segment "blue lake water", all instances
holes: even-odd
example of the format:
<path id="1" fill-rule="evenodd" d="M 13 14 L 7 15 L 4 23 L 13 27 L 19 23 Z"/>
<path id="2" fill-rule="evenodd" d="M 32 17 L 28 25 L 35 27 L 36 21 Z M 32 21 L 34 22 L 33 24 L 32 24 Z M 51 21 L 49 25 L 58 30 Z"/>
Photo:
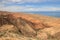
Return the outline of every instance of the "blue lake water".
<path id="1" fill-rule="evenodd" d="M 59 17 L 60 17 L 60 12 L 29 12 L 35 14 L 40 14 L 48 16 Z"/>

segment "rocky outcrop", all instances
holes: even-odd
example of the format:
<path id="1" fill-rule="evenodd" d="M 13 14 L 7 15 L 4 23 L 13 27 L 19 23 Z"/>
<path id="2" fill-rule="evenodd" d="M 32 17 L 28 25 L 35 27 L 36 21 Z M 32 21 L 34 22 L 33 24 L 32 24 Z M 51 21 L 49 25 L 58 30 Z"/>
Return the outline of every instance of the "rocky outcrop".
<path id="1" fill-rule="evenodd" d="M 18 27 L 18 29 L 23 35 L 28 36 L 32 36 L 30 37 L 36 36 L 36 32 L 29 24 L 29 23 L 32 24 L 30 22 L 26 21 L 27 20 L 20 18 L 22 17 L 13 18 L 13 16 L 10 16 L 10 14 L 5 15 L 7 14 L 3 15 L 5 14 L 1 14 L 1 20 L 2 18 L 1 22 L 2 20 L 1 25 L 4 25 L 5 22 L 7 22 L 16 26 L 17 29 Z M 5 20 L 7 21 L 4 21 Z"/>
<path id="2" fill-rule="evenodd" d="M 29 22 L 31 25 L 32 23 L 31 27 L 37 30 L 45 27 L 44 25 L 43 27 L 42 21 L 39 20 L 29 16 L 29 15 L 16 13 L 14 14 L 9 14 L 9 19 L 16 19 L 20 17 L 25 20 Z"/>
<path id="3" fill-rule="evenodd" d="M 8 13 L 0 13 L 0 26 L 4 24 L 8 24 L 7 17 L 8 17 Z"/>
<path id="4" fill-rule="evenodd" d="M 19 30 L 17 31 L 21 31 L 19 32 L 23 34 L 23 35 L 33 37 L 34 36 L 35 37 L 36 36 L 40 38 L 43 37 L 43 39 L 47 38 L 46 39 L 48 38 L 47 34 L 54 37 L 57 36 L 58 33 L 59 35 L 60 31 L 60 20 L 59 22 L 60 19 L 53 18 L 47 17 L 42 17 L 44 16 L 40 17 L 42 16 L 37 17 L 29 14 L 20 13 L 16 13 L 6 12 L 0 12 L 0 23 L 1 25 L 8 24 L 12 24 Z M 40 29 L 42 32 L 43 33 L 39 32 L 37 35 L 37 33 Z"/>

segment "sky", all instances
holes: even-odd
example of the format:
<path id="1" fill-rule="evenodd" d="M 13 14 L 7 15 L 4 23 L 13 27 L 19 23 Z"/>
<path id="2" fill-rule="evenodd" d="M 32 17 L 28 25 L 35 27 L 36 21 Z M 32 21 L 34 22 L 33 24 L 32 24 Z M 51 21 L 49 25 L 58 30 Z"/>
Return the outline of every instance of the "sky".
<path id="1" fill-rule="evenodd" d="M 5 11 L 18 12 L 25 12 L 38 11 L 60 11 L 60 0 L 0 0 L 0 11 Z"/>

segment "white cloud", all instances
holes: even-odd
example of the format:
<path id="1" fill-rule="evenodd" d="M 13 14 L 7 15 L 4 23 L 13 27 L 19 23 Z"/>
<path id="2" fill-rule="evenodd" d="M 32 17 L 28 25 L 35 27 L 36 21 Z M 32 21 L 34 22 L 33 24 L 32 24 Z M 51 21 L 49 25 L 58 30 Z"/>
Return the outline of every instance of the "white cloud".
<path id="1" fill-rule="evenodd" d="M 21 3 L 19 4 L 24 3 L 37 3 L 40 2 L 38 3 L 43 2 L 48 2 L 46 1 L 55 2 L 60 1 L 60 0 L 2 0 L 2 3 Z"/>
<path id="2" fill-rule="evenodd" d="M 37 7 L 33 7 L 21 6 L 10 6 L 2 7 L 1 5 L 0 10 L 3 11 L 8 11 L 17 12 L 21 11 L 20 12 L 24 11 L 22 12 L 27 11 L 27 12 L 30 11 L 55 11 L 60 10 L 60 8 L 52 7 L 39 7 L 35 8 Z"/>
<path id="3" fill-rule="evenodd" d="M 42 7 L 35 7 L 32 5 L 19 6 L 14 5 L 12 6 L 5 6 L 5 4 L 16 3 L 28 3 L 26 2 L 30 3 L 28 2 L 36 3 L 41 2 L 52 1 L 50 2 L 55 1 L 60 1 L 60 0 L 2 0 L 2 2 L 0 2 L 0 10 L 5 11 L 55 11 L 60 10 L 60 8 L 54 7 L 44 7 L 46 6 Z"/>
<path id="4" fill-rule="evenodd" d="M 15 3 L 18 4 L 29 3 L 36 3 L 47 2 L 47 1 L 50 2 L 60 2 L 60 0 L 1 0 L 0 5 L 5 4 L 11 4 Z"/>
<path id="5" fill-rule="evenodd" d="M 17 6 L 7 6 L 5 7 L 1 7 L 0 10 L 3 11 L 21 11 L 23 7 Z"/>
<path id="6" fill-rule="evenodd" d="M 4 0 L 2 1 L 9 2 L 16 2 L 20 3 L 31 2 L 39 2 L 48 1 L 46 0 Z"/>

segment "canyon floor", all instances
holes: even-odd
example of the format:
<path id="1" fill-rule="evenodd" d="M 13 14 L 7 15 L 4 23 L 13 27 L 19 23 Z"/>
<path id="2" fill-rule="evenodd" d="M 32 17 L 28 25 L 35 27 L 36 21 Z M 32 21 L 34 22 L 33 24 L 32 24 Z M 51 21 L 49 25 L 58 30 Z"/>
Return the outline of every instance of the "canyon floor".
<path id="1" fill-rule="evenodd" d="M 25 21 L 28 21 L 26 22 L 24 27 L 27 25 L 29 27 L 33 28 L 36 31 L 36 36 L 30 37 L 29 36 L 26 36 L 28 33 L 26 33 L 26 35 L 23 35 L 23 33 L 21 33 L 18 31 L 18 28 L 17 29 L 15 25 L 12 24 L 9 24 L 7 23 L 2 25 L 2 26 L 0 26 L 0 40 L 60 40 L 60 18 L 55 18 L 55 17 L 49 17 L 50 16 L 38 15 L 38 14 L 28 14 L 28 13 L 13 13 L 13 12 L 11 13 L 13 16 L 12 16 L 11 19 L 12 17 L 15 17 L 15 18 L 19 16 L 20 17 L 23 18 L 23 23 L 21 25 L 24 24 Z M 10 12 L 0 12 L 0 13 L 10 13 Z M 25 29 L 28 29 L 28 28 L 25 28 Z M 29 30 L 27 30 L 28 32 Z M 0 23 L 1 23 L 1 20 Z M 29 23 L 32 22 L 32 23 Z M 24 21 L 24 20 L 26 20 Z M 34 23 L 32 24 L 32 23 Z"/>

